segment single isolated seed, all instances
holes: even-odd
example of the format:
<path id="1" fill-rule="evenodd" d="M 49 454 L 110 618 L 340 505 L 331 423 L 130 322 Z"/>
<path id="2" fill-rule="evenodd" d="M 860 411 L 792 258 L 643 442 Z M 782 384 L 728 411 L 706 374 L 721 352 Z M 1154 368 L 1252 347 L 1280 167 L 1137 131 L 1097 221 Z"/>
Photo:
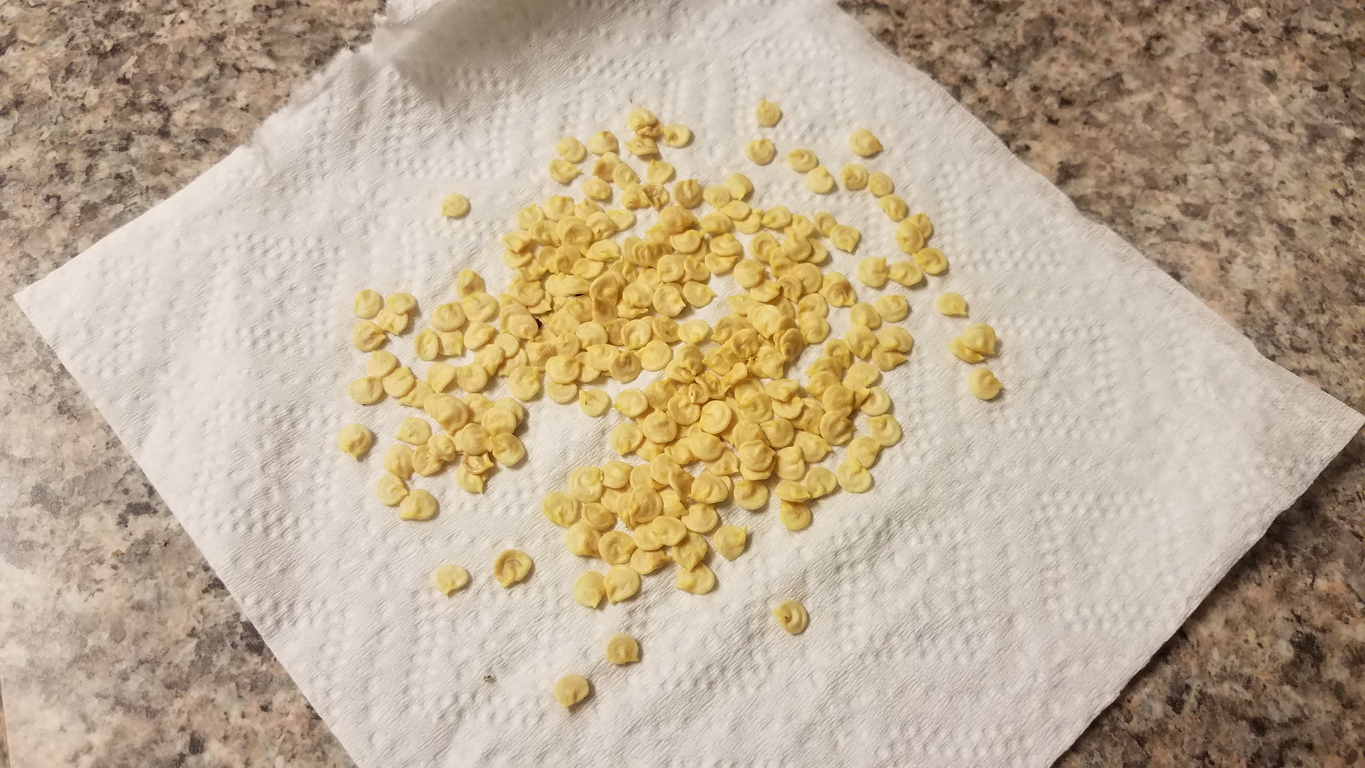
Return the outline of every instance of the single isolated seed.
<path id="1" fill-rule="evenodd" d="M 806 628 L 808 624 L 808 613 L 801 603 L 792 599 L 781 601 L 772 611 L 782 629 L 793 635 L 801 634 Z"/>
<path id="2" fill-rule="evenodd" d="M 519 550 L 509 549 L 501 552 L 495 559 L 493 566 L 494 577 L 506 588 L 525 579 L 530 573 L 532 566 L 532 559 L 527 555 Z"/>
<path id="3" fill-rule="evenodd" d="M 466 569 L 456 564 L 446 564 L 437 568 L 433 575 L 433 581 L 437 589 L 445 595 L 448 596 L 464 588 L 470 582 L 470 575 Z"/>
<path id="4" fill-rule="evenodd" d="M 639 645 L 635 638 L 626 634 L 617 634 L 608 640 L 605 650 L 606 659 L 612 664 L 621 665 L 638 662 L 639 658 Z"/>
<path id="5" fill-rule="evenodd" d="M 468 214 L 470 207 L 470 203 L 466 197 L 457 193 L 452 193 L 443 198 L 441 209 L 443 215 L 448 218 L 460 218 Z"/>
<path id="6" fill-rule="evenodd" d="M 757 123 L 761 127 L 773 127 L 781 120 L 782 113 L 778 105 L 765 99 L 759 103 L 755 114 Z"/>
<path id="7" fill-rule="evenodd" d="M 959 294 L 951 292 L 945 292 L 936 297 L 935 302 L 935 307 L 937 311 L 946 316 L 963 316 L 967 315 L 967 301 Z"/>
<path id="8" fill-rule="evenodd" d="M 973 395 L 983 400 L 990 400 L 997 396 L 1003 387 L 992 371 L 986 368 L 978 368 L 972 370 L 968 377 L 968 386 Z"/>
<path id="9" fill-rule="evenodd" d="M 553 697 L 564 709 L 568 709 L 587 698 L 591 691 L 591 687 L 587 679 L 577 674 L 566 674 L 556 681 L 553 688 Z"/>
<path id="10" fill-rule="evenodd" d="M 867 129 L 861 128 L 856 130 L 850 135 L 849 142 L 851 150 L 861 157 L 872 157 L 883 149 L 881 142 Z"/>
<path id="11" fill-rule="evenodd" d="M 337 442 L 339 449 L 355 458 L 359 459 L 369 450 L 373 442 L 373 433 L 363 425 L 351 423 L 344 426 L 338 431 Z"/>
<path id="12" fill-rule="evenodd" d="M 769 139 L 764 138 L 750 141 L 745 148 L 745 155 L 753 162 L 759 165 L 768 165 L 775 159 L 776 153 L 776 148 L 773 142 Z"/>

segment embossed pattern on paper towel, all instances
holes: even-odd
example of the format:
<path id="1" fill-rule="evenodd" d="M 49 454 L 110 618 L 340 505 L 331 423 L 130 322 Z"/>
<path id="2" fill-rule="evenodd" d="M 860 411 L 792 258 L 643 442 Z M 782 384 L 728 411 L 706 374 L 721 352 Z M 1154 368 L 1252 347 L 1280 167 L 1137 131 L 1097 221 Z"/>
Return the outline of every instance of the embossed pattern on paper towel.
<path id="1" fill-rule="evenodd" d="M 1087 221 L 927 79 L 890 59 L 834 10 L 817 2 L 568 3 L 464 0 L 381 37 L 375 48 L 338 61 L 306 97 L 267 124 L 257 142 L 21 296 L 22 305 L 102 411 L 318 710 L 361 765 L 452 765 L 513 762 L 708 764 L 1047 765 L 1359 425 L 1359 417 L 1277 368 L 1110 233 Z M 961 388 L 962 364 L 940 353 L 952 326 L 919 303 L 907 323 L 920 344 L 901 375 L 888 379 L 906 435 L 878 476 L 877 505 L 832 496 L 815 526 L 797 535 L 780 530 L 773 513 L 753 517 L 754 545 L 705 600 L 662 588 L 619 610 L 587 615 L 567 598 L 577 567 L 535 509 L 540 490 L 560 484 L 568 467 L 605 458 L 606 425 L 545 402 L 530 408 L 526 466 L 478 501 L 448 505 L 430 526 L 404 525 L 368 498 L 378 463 L 361 472 L 331 444 L 336 426 L 364 415 L 334 386 L 359 366 L 343 332 L 350 295 L 360 286 L 450 293 L 452 256 L 490 276 L 501 272 L 495 237 L 521 201 L 544 194 L 542 150 L 560 136 L 618 124 L 633 103 L 693 126 L 700 140 L 676 160 L 680 175 L 744 168 L 773 200 L 806 200 L 803 184 L 779 165 L 751 170 L 741 153 L 759 97 L 782 102 L 788 115 L 774 133 L 780 151 L 801 144 L 835 158 L 851 126 L 870 126 L 888 147 L 878 162 L 902 184 L 912 208 L 929 212 L 953 267 L 944 283 L 986 309 L 1008 347 L 998 371 L 1009 388 L 1001 408 L 983 408 Z M 528 583 L 502 591 L 478 565 L 508 546 L 547 554 Z M 829 211 L 870 234 L 864 253 L 895 253 L 870 199 L 852 194 L 829 202 Z M 569 717 L 548 699 L 551 680 L 570 667 L 593 677 L 597 695 Z M 596 649 L 619 630 L 654 639 L 639 665 L 612 669 Z M 476 580 L 452 600 L 429 588 L 429 570 L 453 557 L 470 564 Z M 776 596 L 797 598 L 812 611 L 810 628 L 790 638 L 767 615 Z M 467 221 L 436 221 L 438 199 L 456 183 L 475 205 Z"/>

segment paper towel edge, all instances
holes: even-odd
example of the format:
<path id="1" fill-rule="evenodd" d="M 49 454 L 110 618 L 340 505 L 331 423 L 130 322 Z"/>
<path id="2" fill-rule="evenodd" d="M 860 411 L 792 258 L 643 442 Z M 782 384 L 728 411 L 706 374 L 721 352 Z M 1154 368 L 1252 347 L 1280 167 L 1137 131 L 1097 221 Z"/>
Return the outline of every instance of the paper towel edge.
<path id="1" fill-rule="evenodd" d="M 1101 694 L 1079 727 L 1066 730 L 1064 745 L 1049 757 L 1049 765 L 1066 753 L 1102 712 L 1114 703 L 1130 683 L 1200 607 L 1234 567 L 1266 533 L 1277 518 L 1307 492 L 1325 469 L 1365 427 L 1365 416 L 1326 391 L 1263 355 L 1250 339 L 1196 295 L 1164 271 L 1108 226 L 1085 215 L 1064 192 L 1009 150 L 1002 140 L 932 78 L 886 49 L 865 27 L 831 0 L 812 0 L 824 17 L 823 29 L 835 42 L 862 47 L 906 78 L 919 81 L 924 89 L 951 104 L 950 108 L 968 113 L 965 124 L 985 137 L 1002 160 L 1010 162 L 1059 202 L 1063 201 L 1101 237 L 1115 243 L 1114 255 L 1126 266 L 1141 272 L 1195 320 L 1207 322 L 1223 343 L 1241 346 L 1256 356 L 1256 367 L 1304 395 L 1303 415 L 1284 429 L 1311 422 L 1318 428 L 1324 450 L 1317 460 L 1297 472 L 1286 493 L 1267 503 L 1260 522 L 1250 527 L 1239 540 L 1219 558 L 1212 561 L 1189 591 L 1191 598 L 1150 647 L 1142 647 L 1118 677 L 1119 685 Z"/>
<path id="2" fill-rule="evenodd" d="M 125 430 L 117 426 L 110 416 L 111 403 L 95 394 L 98 390 L 57 342 L 58 316 L 43 310 L 55 304 L 44 297 L 62 292 L 78 261 L 85 268 L 117 253 L 117 234 L 154 215 L 167 204 L 199 185 L 211 182 L 214 176 L 233 163 L 263 161 L 261 150 L 268 151 L 270 139 L 262 134 L 295 116 L 350 67 L 363 66 L 370 58 L 371 42 L 355 50 L 342 50 L 319 72 L 297 85 L 280 109 L 266 118 L 249 139 L 183 187 L 108 234 L 80 253 L 12 295 L 14 301 L 103 420 L 165 503 L 167 510 L 215 574 L 222 572 L 227 549 L 221 558 L 208 554 L 197 537 L 175 511 L 181 500 L 168 498 L 163 489 L 172 487 L 133 447 Z M 285 659 L 293 656 L 271 639 L 272 633 L 258 631 L 262 641 L 330 733 L 357 764 L 374 764 L 378 759 L 362 740 L 345 738 L 330 724 L 316 704 L 320 700 L 307 681 L 292 674 Z M 256 628 L 269 624 L 269 618 L 249 608 L 250 603 L 225 581 L 225 588 L 243 616 Z"/>
<path id="3" fill-rule="evenodd" d="M 1243 345 L 1267 365 L 1260 366 L 1283 380 L 1287 376 L 1301 386 L 1313 390 L 1316 397 L 1342 410 L 1339 418 L 1365 418 L 1357 411 L 1311 382 L 1264 356 L 1251 340 L 1190 290 L 1162 270 L 1134 246 L 1105 224 L 1094 220 L 1081 211 L 1070 198 L 1049 180 L 1014 154 L 999 137 L 931 77 L 889 51 L 849 13 L 842 10 L 834 0 L 808 0 L 825 18 L 825 22 L 815 26 L 836 41 L 865 48 L 882 61 L 885 67 L 896 70 L 904 77 L 921 83 L 924 89 L 955 110 L 961 111 L 968 119 L 962 122 L 976 131 L 983 140 L 988 140 L 994 154 L 1011 163 L 1039 189 L 1075 212 L 1095 234 L 1117 246 L 1116 255 L 1123 259 L 1126 267 L 1139 269 L 1167 295 L 1182 303 L 1183 309 L 1210 322 L 1226 342 Z"/>
<path id="4" fill-rule="evenodd" d="M 873 50 L 888 66 L 921 83 L 923 88 L 968 115 L 963 124 L 989 138 L 994 153 L 1018 165 L 1043 190 L 1072 208 L 1101 236 L 1115 240 L 1120 246 L 1115 253 L 1133 266 L 1135 261 L 1151 277 L 1160 274 L 1163 292 L 1184 303 L 1185 309 L 1212 321 L 1226 341 L 1235 340 L 1250 347 L 1261 360 L 1260 367 L 1283 379 L 1288 377 L 1320 404 L 1321 415 L 1313 420 L 1328 427 L 1323 444 L 1337 446 L 1294 477 L 1291 501 L 1300 497 L 1365 424 L 1365 417 L 1318 387 L 1260 354 L 1250 340 L 1188 289 L 1178 283 L 1108 227 L 1085 216 L 1062 191 L 1008 150 L 1000 139 L 929 76 L 889 52 L 849 14 L 829 0 L 809 0 L 825 15 L 827 35 Z M 245 161 L 254 153 L 268 153 L 273 144 L 268 132 L 300 113 L 350 66 L 369 64 L 392 64 L 384 48 L 384 40 L 400 44 L 391 50 L 402 50 L 402 38 L 388 36 L 424 22 L 433 9 L 454 4 L 459 0 L 442 0 L 413 17 L 388 24 L 378 19 L 373 40 L 355 50 L 341 49 L 325 67 L 294 87 L 282 106 L 259 125 L 248 140 L 181 189 L 157 203 L 49 273 L 12 295 L 15 301 L 149 480 L 175 519 L 216 573 L 220 566 L 198 543 L 161 489 L 169 484 L 159 483 L 106 412 L 108 408 L 54 342 L 56 318 L 41 311 L 43 293 L 60 288 L 64 271 L 79 259 L 84 263 L 113 254 L 116 242 L 101 248 L 115 234 L 137 223 L 235 159 Z M 1124 669 L 1116 690 L 1102 694 L 1079 728 L 1067 732 L 1065 744 L 1051 758 L 1052 762 L 1066 752 L 1102 711 L 1112 704 L 1129 683 L 1210 595 L 1212 591 L 1288 506 L 1281 506 L 1245 534 L 1223 557 L 1213 562 L 1189 592 L 1196 596 L 1152 647 L 1139 650 L 1131 667 Z M 349 744 L 315 707 L 320 719 L 342 747 L 360 763 L 377 759 L 367 745 L 358 739 Z M 292 675 L 268 633 L 261 632 L 263 641 L 311 706 L 319 700 L 306 681 Z M 225 587 L 245 617 L 255 626 L 269 623 L 265 617 L 253 615 L 246 602 L 229 586 Z"/>

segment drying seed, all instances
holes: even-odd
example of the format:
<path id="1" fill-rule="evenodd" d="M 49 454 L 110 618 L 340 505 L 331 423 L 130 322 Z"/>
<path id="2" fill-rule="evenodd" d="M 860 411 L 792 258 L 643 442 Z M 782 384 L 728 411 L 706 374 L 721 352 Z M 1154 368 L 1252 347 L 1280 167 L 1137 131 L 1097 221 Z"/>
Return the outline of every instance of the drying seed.
<path id="1" fill-rule="evenodd" d="M 753 162 L 760 165 L 768 165 L 775 159 L 776 153 L 776 149 L 774 143 L 769 139 L 764 138 L 750 141 L 745 148 L 745 155 Z"/>
<path id="2" fill-rule="evenodd" d="M 706 564 L 698 564 L 690 569 L 679 569 L 674 585 L 679 589 L 686 592 L 699 595 L 708 593 L 713 590 L 716 584 L 716 579 L 712 570 Z"/>
<path id="3" fill-rule="evenodd" d="M 841 487 L 845 490 L 855 493 L 862 493 L 870 489 L 872 482 L 872 476 L 863 465 L 852 459 L 847 459 L 836 468 L 836 476 Z"/>
<path id="4" fill-rule="evenodd" d="M 485 489 L 485 482 L 481 474 L 470 471 L 464 464 L 456 468 L 456 482 L 459 487 L 469 493 L 478 494 L 482 494 Z"/>
<path id="5" fill-rule="evenodd" d="M 571 553 L 579 556 L 592 557 L 597 556 L 600 533 L 585 522 L 581 520 L 568 528 L 565 533 L 565 541 L 566 547 Z"/>
<path id="6" fill-rule="evenodd" d="M 608 182 L 596 177 L 591 177 L 582 182 L 581 189 L 585 196 L 594 200 L 604 201 L 610 199 L 612 192 L 610 184 Z"/>
<path id="7" fill-rule="evenodd" d="M 625 149 L 637 157 L 642 158 L 652 157 L 658 153 L 657 143 L 654 138 L 642 135 L 636 135 L 624 143 Z"/>
<path id="8" fill-rule="evenodd" d="M 945 292 L 936 297 L 935 302 L 935 309 L 945 316 L 964 316 L 968 314 L 967 303 L 960 294 L 949 292 Z"/>
<path id="9" fill-rule="evenodd" d="M 525 579 L 531 571 L 532 559 L 522 551 L 511 549 L 500 552 L 495 559 L 493 566 L 494 577 L 506 588 Z"/>
<path id="10" fill-rule="evenodd" d="M 426 447 L 433 457 L 443 462 L 452 462 L 458 457 L 458 451 L 452 437 L 444 433 L 436 433 L 428 440 Z"/>
<path id="11" fill-rule="evenodd" d="M 894 184 L 888 175 L 879 171 L 874 171 L 869 175 L 868 182 L 868 189 L 874 196 L 879 198 L 894 193 Z"/>
<path id="12" fill-rule="evenodd" d="M 801 634 L 806 628 L 808 624 L 808 613 L 802 604 L 795 600 L 790 599 L 780 602 L 773 610 L 773 614 L 782 628 L 790 634 L 795 635 Z"/>
<path id="13" fill-rule="evenodd" d="M 381 378 L 390 373 L 398 367 L 399 361 L 393 353 L 383 350 L 379 350 L 371 353 L 366 365 L 366 372 L 368 376 Z"/>
<path id="14" fill-rule="evenodd" d="M 747 542 L 747 528 L 729 525 L 725 525 L 717 529 L 712 539 L 713 546 L 717 552 L 728 560 L 734 560 L 745 550 Z"/>
<path id="15" fill-rule="evenodd" d="M 602 131 L 592 135 L 587 142 L 587 149 L 594 154 L 599 156 L 617 152 L 619 147 L 617 138 L 611 131 Z"/>
<path id="16" fill-rule="evenodd" d="M 794 502 L 802 502 L 811 498 L 811 492 L 802 483 L 790 480 L 783 480 L 779 482 L 774 490 L 774 494 L 783 501 Z"/>
<path id="17" fill-rule="evenodd" d="M 413 450 L 412 465 L 415 473 L 425 477 L 434 475 L 440 472 L 444 466 L 444 461 L 436 457 L 424 443 Z"/>
<path id="18" fill-rule="evenodd" d="M 683 179 L 674 184 L 673 191 L 673 197 L 677 204 L 685 208 L 691 209 L 699 205 L 703 198 L 703 192 L 699 183 L 694 179 Z"/>
<path id="19" fill-rule="evenodd" d="M 627 117 L 627 127 L 632 131 L 638 133 L 646 132 L 651 128 L 658 125 L 657 117 L 647 108 L 638 107 L 631 110 Z"/>
<path id="20" fill-rule="evenodd" d="M 888 447 L 899 442 L 902 436 L 902 431 L 898 422 L 888 414 L 884 414 L 871 417 L 868 423 L 868 432 L 870 437 L 882 447 Z"/>
<path id="21" fill-rule="evenodd" d="M 724 185 L 730 193 L 733 200 L 740 201 L 744 200 L 749 197 L 753 190 L 753 185 L 746 175 L 739 173 L 732 173 L 724 180 Z M 734 216 L 731 218 L 740 219 L 746 218 L 747 214 L 744 216 Z"/>
<path id="22" fill-rule="evenodd" d="M 666 145 L 672 148 L 681 148 L 686 146 L 692 141 L 692 131 L 687 126 L 675 123 L 663 126 L 663 138 Z"/>
<path id="23" fill-rule="evenodd" d="M 337 441 L 338 447 L 344 452 L 357 459 L 364 455 L 370 448 L 373 442 L 373 433 L 363 425 L 351 423 L 344 426 L 338 432 Z"/>
<path id="24" fill-rule="evenodd" d="M 529 365 L 522 365 L 512 370 L 508 377 L 508 392 L 519 400 L 529 401 L 540 391 L 540 374 L 535 368 Z M 461 383 L 462 388 L 470 391 L 482 390 L 482 386 L 472 390 Z"/>
<path id="25" fill-rule="evenodd" d="M 857 268 L 857 276 L 861 282 L 871 287 L 880 288 L 886 283 L 888 275 L 886 259 L 878 257 L 869 257 L 860 261 Z"/>
<path id="26" fill-rule="evenodd" d="M 795 149 L 787 154 L 787 161 L 790 167 L 795 171 L 799 173 L 807 173 L 815 169 L 819 164 L 817 156 L 809 150 L 805 149 Z"/>
<path id="27" fill-rule="evenodd" d="M 592 417 L 602 416 L 611 405 L 611 397 L 601 390 L 593 390 L 581 389 L 578 398 L 581 410 L 586 414 Z"/>
<path id="28" fill-rule="evenodd" d="M 629 166 L 624 163 L 619 163 L 612 170 L 612 181 L 624 190 L 628 190 L 639 185 L 639 178 L 635 171 Z M 639 188 L 637 195 L 643 196 L 643 188 Z M 623 205 L 625 205 L 625 197 L 623 196 Z M 646 198 L 645 205 L 649 204 Z M 635 207 L 644 207 L 644 205 L 640 205 Z"/>
<path id="29" fill-rule="evenodd" d="M 803 483 L 809 493 L 812 500 L 827 495 L 835 490 L 838 486 L 838 482 L 834 472 L 824 467 L 816 466 L 809 469 L 804 478 Z"/>
<path id="30" fill-rule="evenodd" d="M 877 347 L 904 354 L 910 352 L 913 346 L 913 339 L 907 330 L 899 326 L 887 325 L 876 333 Z"/>
<path id="31" fill-rule="evenodd" d="M 711 332 L 711 328 L 705 320 L 697 319 L 692 319 L 680 324 L 678 332 L 679 339 L 685 343 L 696 345 L 703 343 L 709 336 Z"/>
<path id="32" fill-rule="evenodd" d="M 721 207 L 721 213 L 732 220 L 735 221 L 746 219 L 751 213 L 751 209 L 749 205 L 738 199 L 733 199 L 733 195 L 731 192 L 732 200 Z"/>
<path id="33" fill-rule="evenodd" d="M 573 137 L 564 137 L 555 144 L 555 149 L 564 160 L 570 163 L 580 163 L 586 158 L 587 152 L 587 148 L 577 139 Z"/>
<path id="34" fill-rule="evenodd" d="M 890 279 L 905 287 L 909 287 L 918 284 L 923 278 L 922 272 L 916 264 L 908 260 L 893 262 L 889 267 L 888 272 Z"/>
<path id="35" fill-rule="evenodd" d="M 639 658 L 639 646 L 637 641 L 629 635 L 623 634 L 617 634 L 608 640 L 605 650 L 606 660 L 616 665 L 622 665 L 637 662 Z"/>
<path id="36" fill-rule="evenodd" d="M 682 517 L 680 521 L 687 530 L 704 534 L 714 530 L 719 523 L 719 517 L 711 503 L 698 503 L 687 507 L 687 514 Z"/>
<path id="37" fill-rule="evenodd" d="M 638 592 L 641 584 L 641 577 L 639 573 L 627 564 L 619 564 L 610 566 L 604 578 L 604 585 L 606 597 L 610 603 L 615 604 L 630 598 Z"/>
<path id="38" fill-rule="evenodd" d="M 869 435 L 860 435 L 853 438 L 848 445 L 847 452 L 848 457 L 865 467 L 870 467 L 874 466 L 881 448 L 880 442 Z"/>
<path id="39" fill-rule="evenodd" d="M 378 292 L 368 289 L 363 289 L 356 294 L 353 301 L 353 313 L 358 317 L 364 319 L 373 319 L 383 307 L 383 298 Z"/>
<path id="40" fill-rule="evenodd" d="M 889 294 L 878 298 L 874 301 L 873 305 L 883 320 L 887 322 L 897 322 L 905 318 L 909 313 L 909 306 L 905 297 L 898 294 Z"/>
<path id="41" fill-rule="evenodd" d="M 402 441 L 414 445 L 425 445 L 430 438 L 432 433 L 431 427 L 425 420 L 418 417 L 408 417 L 401 422 L 398 428 L 396 438 Z"/>
<path id="42" fill-rule="evenodd" d="M 438 510 L 438 504 L 435 498 L 429 492 L 422 489 L 414 489 L 403 497 L 399 505 L 401 519 L 406 520 L 423 521 L 428 520 L 435 516 Z"/>
<path id="43" fill-rule="evenodd" d="M 541 503 L 542 512 L 546 518 L 557 525 L 567 528 L 577 522 L 580 516 L 580 506 L 578 501 L 568 493 L 560 491 L 552 491 L 544 496 Z"/>
<path id="44" fill-rule="evenodd" d="M 905 218 L 908 214 L 908 207 L 902 198 L 893 194 L 889 194 L 879 198 L 878 203 L 884 213 L 893 221 L 899 222 Z"/>
<path id="45" fill-rule="evenodd" d="M 921 269 L 926 273 L 932 275 L 939 275 L 948 268 L 948 263 L 941 251 L 932 247 L 925 247 L 914 253 L 913 257 Z"/>
<path id="46" fill-rule="evenodd" d="M 394 444 L 387 449 L 382 460 L 382 464 L 387 471 L 401 478 L 406 479 L 410 477 L 413 471 L 412 464 L 412 449 L 404 445 Z"/>
<path id="47" fill-rule="evenodd" d="M 389 472 L 385 472 L 376 484 L 376 494 L 380 501 L 387 506 L 397 506 L 409 492 L 402 478 Z"/>
<path id="48" fill-rule="evenodd" d="M 775 206 L 764 211 L 761 220 L 762 225 L 771 229 L 777 230 L 789 226 L 792 222 L 792 216 L 789 210 L 784 206 Z"/>
<path id="49" fill-rule="evenodd" d="M 1001 390 L 1001 384 L 992 372 L 986 368 L 978 368 L 971 371 L 968 378 L 968 386 L 973 395 L 983 400 L 993 399 Z"/>
<path id="50" fill-rule="evenodd" d="M 636 550 L 637 546 L 633 539 L 628 534 L 618 531 L 609 531 L 601 535 L 598 544 L 599 555 L 607 564 L 618 565 L 627 563 L 632 553 Z"/>
<path id="51" fill-rule="evenodd" d="M 836 183 L 834 178 L 830 171 L 822 165 L 818 165 L 806 174 L 806 185 L 809 190 L 818 194 L 828 194 L 836 188 Z"/>
<path id="52" fill-rule="evenodd" d="M 586 678 L 576 674 L 568 674 L 559 678 L 554 685 L 553 697 L 563 708 L 567 709 L 579 703 L 589 695 L 591 688 Z"/>
<path id="53" fill-rule="evenodd" d="M 605 588 L 603 575 L 595 571 L 584 571 L 576 580 L 573 587 L 573 596 L 576 603 L 588 608 L 596 608 L 600 606 L 602 600 L 605 596 Z"/>
<path id="54" fill-rule="evenodd" d="M 857 247 L 861 236 L 859 231 L 854 227 L 847 225 L 837 225 L 833 229 L 830 235 L 831 242 L 835 247 L 844 252 L 850 253 Z"/>
<path id="55" fill-rule="evenodd" d="M 568 184 L 580 174 L 580 169 L 572 163 L 562 158 L 555 158 L 549 162 L 548 167 L 549 174 L 553 180 L 561 184 Z"/>
<path id="56" fill-rule="evenodd" d="M 954 355 L 965 362 L 972 364 L 981 362 L 985 359 L 983 355 L 965 346 L 960 338 L 955 338 L 949 344 L 949 351 Z"/>
<path id="57" fill-rule="evenodd" d="M 437 589 L 445 595 L 448 596 L 464 588 L 470 582 L 470 575 L 466 569 L 456 564 L 446 564 L 437 568 L 433 574 L 433 581 Z"/>
<path id="58" fill-rule="evenodd" d="M 845 188 L 856 191 L 864 189 L 868 184 L 869 175 L 865 167 L 859 164 L 845 164 L 841 170 L 841 180 Z"/>
<path id="59" fill-rule="evenodd" d="M 962 346 L 982 355 L 994 355 L 997 338 L 994 330 L 991 326 L 984 324 L 973 324 L 967 328 L 959 338 Z"/>
<path id="60" fill-rule="evenodd" d="M 370 352 L 375 350 L 387 342 L 387 336 L 384 330 L 375 322 L 368 320 L 361 320 L 354 325 L 352 331 L 352 343 L 359 351 Z"/>
<path id="61" fill-rule="evenodd" d="M 859 302 L 852 307 L 849 314 L 850 320 L 854 327 L 861 327 L 869 329 L 875 329 L 881 326 L 882 320 L 874 305 L 863 302 Z M 850 347 L 860 352 L 854 343 L 850 340 Z M 860 353 L 859 356 L 866 357 L 866 354 Z M 870 349 L 865 351 L 870 353 Z"/>
<path id="62" fill-rule="evenodd" d="M 871 157 L 880 152 L 883 148 L 880 142 L 868 129 L 862 128 L 856 130 L 850 135 L 849 144 L 852 151 L 861 157 Z"/>
<path id="63" fill-rule="evenodd" d="M 652 573 L 662 567 L 670 561 L 668 554 L 663 549 L 652 551 L 638 549 L 631 555 L 629 564 L 631 568 L 641 575 Z"/>
<path id="64" fill-rule="evenodd" d="M 653 533 L 658 539 L 662 545 L 673 546 L 679 544 L 686 536 L 689 529 L 686 523 L 686 515 L 682 518 L 676 518 L 669 516 L 661 516 L 656 518 L 648 524 Z"/>
<path id="65" fill-rule="evenodd" d="M 668 548 L 669 556 L 681 565 L 683 570 L 690 570 L 700 564 L 707 554 L 709 547 L 704 537 L 695 532 L 689 532 L 681 542 Z"/>
<path id="66" fill-rule="evenodd" d="M 416 306 L 416 300 L 411 293 L 405 292 L 396 292 L 385 298 L 384 308 L 398 315 L 406 315 L 412 312 Z"/>
<path id="67" fill-rule="evenodd" d="M 761 127 L 773 127 L 778 123 L 782 115 L 780 108 L 774 103 L 764 99 L 759 103 L 755 114 L 757 123 Z"/>
<path id="68" fill-rule="evenodd" d="M 470 207 L 470 203 L 466 197 L 457 193 L 450 193 L 442 200 L 441 210 L 442 214 L 448 218 L 461 218 L 469 213 Z"/>
<path id="69" fill-rule="evenodd" d="M 648 182 L 652 184 L 663 184 L 673 177 L 675 170 L 672 165 L 660 159 L 654 159 L 647 164 L 645 177 Z"/>
<path id="70" fill-rule="evenodd" d="M 632 538 L 636 545 L 638 551 L 656 551 L 664 547 L 663 543 L 659 538 L 656 532 L 647 525 L 635 528 L 632 534 Z"/>
<path id="71" fill-rule="evenodd" d="M 780 505 L 779 518 L 785 528 L 794 531 L 799 531 L 809 527 L 812 521 L 812 516 L 809 506 L 803 502 L 782 501 Z"/>

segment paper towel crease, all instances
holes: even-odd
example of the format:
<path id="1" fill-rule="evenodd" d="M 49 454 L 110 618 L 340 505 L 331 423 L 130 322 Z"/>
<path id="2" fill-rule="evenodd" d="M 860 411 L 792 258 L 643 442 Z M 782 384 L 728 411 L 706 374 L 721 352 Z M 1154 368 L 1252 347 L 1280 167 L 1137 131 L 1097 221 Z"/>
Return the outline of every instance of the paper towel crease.
<path id="1" fill-rule="evenodd" d="M 111 425 L 328 725 L 361 766 L 528 764 L 1045 766 L 1061 753 L 1360 427 L 1363 417 L 1258 355 L 1250 343 L 1111 232 L 1087 220 L 928 78 L 893 58 L 836 8 L 821 1 L 703 0 L 658 3 L 459 0 L 430 8 L 395 1 L 372 46 L 336 59 L 243 147 L 180 192 L 18 295 L 20 304 Z M 528 407 L 525 465 L 493 476 L 482 498 L 462 493 L 448 474 L 418 481 L 440 498 L 442 513 L 428 524 L 403 523 L 372 497 L 381 452 L 406 410 L 391 401 L 361 409 L 343 391 L 364 360 L 349 344 L 350 298 L 358 289 L 411 290 L 427 309 L 450 297 L 457 268 L 480 270 L 495 292 L 508 281 L 498 239 L 520 207 L 561 191 L 544 173 L 555 139 L 623 127 L 625 111 L 639 103 L 696 131 L 693 146 L 666 154 L 680 175 L 713 182 L 738 169 L 755 179 L 757 205 L 829 211 L 865 233 L 859 256 L 896 254 L 891 227 L 865 192 L 816 198 L 781 161 L 760 169 L 742 158 L 758 100 L 781 103 L 786 117 L 769 133 L 782 152 L 805 145 L 834 170 L 849 160 L 847 133 L 866 125 L 887 147 L 868 167 L 888 171 L 913 210 L 928 212 L 952 270 L 909 294 L 915 352 L 884 380 L 906 439 L 881 455 L 871 493 L 821 499 L 811 529 L 791 534 L 768 512 L 722 509 L 724 521 L 750 526 L 751 548 L 735 562 L 716 562 L 717 592 L 700 598 L 673 589 L 671 575 L 648 577 L 637 600 L 592 613 L 568 599 L 581 563 L 537 509 L 543 491 L 562 486 L 569 467 L 612 459 L 605 436 L 615 422 L 542 400 Z M 959 291 L 1002 338 L 993 368 L 1007 387 L 998 402 L 980 403 L 965 391 L 966 366 L 945 351 L 959 324 L 931 310 L 939 290 Z M 492 556 L 508 546 L 528 551 L 537 565 L 528 582 L 506 591 L 490 578 Z M 568 715 L 548 697 L 553 678 L 569 670 L 589 676 L 595 696 Z M 371 425 L 381 441 L 361 464 L 335 450 L 335 430 L 351 420 Z M 810 609 L 811 627 L 796 639 L 778 629 L 768 610 L 788 596 Z M 430 587 L 431 570 L 453 560 L 473 573 L 471 588 L 447 600 Z M 601 655 L 606 638 L 621 630 L 641 639 L 642 663 L 615 669 Z M 440 219 L 439 199 L 457 190 L 474 205 L 466 221 Z M 835 254 L 836 268 L 852 275 L 857 259 Z M 407 335 L 392 345 L 405 362 L 413 358 Z"/>

